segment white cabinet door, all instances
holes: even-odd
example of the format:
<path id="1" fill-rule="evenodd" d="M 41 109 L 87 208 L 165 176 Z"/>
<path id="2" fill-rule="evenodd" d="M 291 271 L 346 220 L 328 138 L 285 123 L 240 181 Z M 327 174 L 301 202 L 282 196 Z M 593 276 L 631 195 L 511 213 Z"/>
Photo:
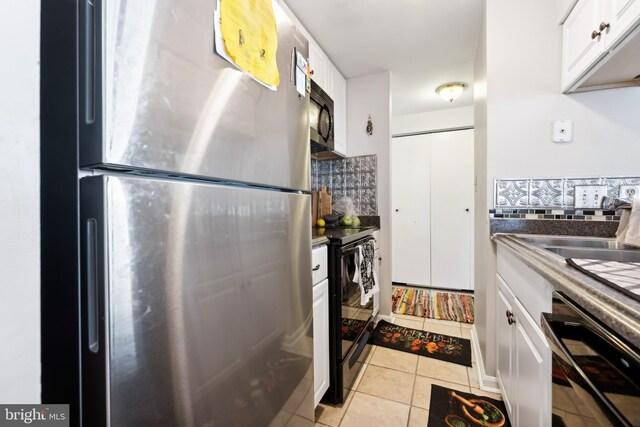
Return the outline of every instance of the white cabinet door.
<path id="1" fill-rule="evenodd" d="M 506 407 L 513 425 L 521 427 L 546 427 L 551 425 L 551 352 L 545 337 L 538 323 L 529 313 L 521 301 L 522 296 L 517 291 L 518 287 L 512 287 L 510 282 L 505 282 L 503 276 L 496 274 L 497 292 L 496 317 L 497 358 L 496 373 Z M 527 282 L 531 287 L 536 284 Z"/>
<path id="2" fill-rule="evenodd" d="M 539 326 L 528 314 L 520 302 L 516 299 L 514 308 L 516 317 L 515 352 L 517 379 L 515 383 L 515 394 L 517 401 L 516 419 L 514 425 L 521 427 L 546 427 L 551 425 L 551 368 L 550 364 L 551 356 L 547 342 Z"/>
<path id="3" fill-rule="evenodd" d="M 347 83 L 345 79 L 334 65 L 330 63 L 332 79 L 331 88 L 332 92 L 330 95 L 334 102 L 334 147 L 335 151 L 343 155 L 347 155 Z"/>
<path id="4" fill-rule="evenodd" d="M 507 289 L 505 283 L 499 275 L 496 275 L 498 287 L 496 313 L 497 322 L 496 327 L 497 346 L 496 375 L 502 391 L 503 400 L 510 416 L 513 416 L 513 398 L 515 397 L 513 391 L 513 356 L 514 328 L 508 322 L 508 318 L 505 313 L 513 313 L 513 297 Z"/>
<path id="5" fill-rule="evenodd" d="M 312 79 L 327 93 L 331 92 L 327 88 L 329 67 L 328 66 L 328 59 L 320 47 L 313 40 L 309 40 L 309 62 L 312 73 Z"/>
<path id="6" fill-rule="evenodd" d="M 592 38 L 593 31 L 597 32 L 604 14 L 604 3 L 600 0 L 579 0 L 563 26 L 562 73 L 562 89 L 566 90 L 582 73 L 600 58 L 605 55 L 604 44 L 601 36 Z"/>
<path id="7" fill-rule="evenodd" d="M 325 393 L 329 386 L 330 377 L 329 368 L 329 304 L 328 279 L 326 279 L 313 287 L 313 323 L 314 385 L 314 407 L 316 407 Z"/>
<path id="8" fill-rule="evenodd" d="M 602 21 L 602 26 L 610 25 L 604 34 L 605 40 L 605 48 L 608 49 L 618 42 L 619 39 L 624 36 L 637 25 L 640 18 L 640 0 L 605 0 L 605 17 Z"/>
<path id="9" fill-rule="evenodd" d="M 431 199 L 430 204 L 433 208 L 431 214 L 431 286 L 449 289 L 472 289 L 471 270 L 473 223 L 472 209 L 473 203 L 474 158 L 473 129 L 431 134 L 430 170 L 431 174 Z"/>
<path id="10" fill-rule="evenodd" d="M 392 139 L 392 203 L 393 215 L 392 224 L 393 228 L 392 249 L 392 281 L 427 287 L 430 283 L 430 204 L 429 135 L 417 135 L 408 137 L 396 138 Z"/>

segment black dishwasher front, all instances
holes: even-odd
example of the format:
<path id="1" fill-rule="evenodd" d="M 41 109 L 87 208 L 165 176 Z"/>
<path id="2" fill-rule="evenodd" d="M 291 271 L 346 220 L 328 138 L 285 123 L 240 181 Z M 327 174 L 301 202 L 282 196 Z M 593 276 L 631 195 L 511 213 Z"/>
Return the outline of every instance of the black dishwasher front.
<path id="1" fill-rule="evenodd" d="M 553 412 L 552 427 L 590 426 L 640 426 L 640 354 L 638 350 L 591 316 L 583 309 L 561 292 L 554 292 L 553 313 L 542 313 L 542 325 L 552 351 L 552 391 Z"/>

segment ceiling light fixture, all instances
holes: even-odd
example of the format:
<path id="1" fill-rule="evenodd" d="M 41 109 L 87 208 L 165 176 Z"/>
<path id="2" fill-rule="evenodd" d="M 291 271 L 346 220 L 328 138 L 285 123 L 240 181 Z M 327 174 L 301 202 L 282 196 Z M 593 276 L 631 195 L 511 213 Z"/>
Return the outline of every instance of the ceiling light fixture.
<path id="1" fill-rule="evenodd" d="M 434 91 L 439 95 L 445 100 L 452 102 L 461 96 L 467 86 L 464 82 L 452 82 L 441 85 Z"/>

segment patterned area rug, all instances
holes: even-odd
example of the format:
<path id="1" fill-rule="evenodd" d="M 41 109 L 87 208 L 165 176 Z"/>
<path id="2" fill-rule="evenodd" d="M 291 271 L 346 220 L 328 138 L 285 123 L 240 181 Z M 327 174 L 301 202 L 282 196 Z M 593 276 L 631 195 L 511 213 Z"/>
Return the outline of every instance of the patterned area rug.
<path id="1" fill-rule="evenodd" d="M 373 337 L 373 344 L 379 346 L 385 347 L 401 351 L 420 355 L 466 366 L 472 367 L 471 354 L 471 347 L 470 340 L 462 338 L 404 327 L 380 320 L 374 330 Z"/>
<path id="2" fill-rule="evenodd" d="M 443 292 L 427 289 L 419 289 L 403 287 L 392 287 L 392 309 L 394 313 L 429 318 L 467 323 L 474 323 L 474 299 L 472 295 L 459 293 Z"/>
<path id="3" fill-rule="evenodd" d="M 431 386 L 431 397 L 429 411 L 429 415 L 427 427 L 445 427 L 452 426 L 459 427 L 479 426 L 504 427 L 511 427 L 504 402 L 491 398 L 472 394 L 439 386 L 435 384 Z M 476 406 L 482 409 L 482 411 L 474 410 Z M 466 400 L 470 405 L 462 402 Z"/>

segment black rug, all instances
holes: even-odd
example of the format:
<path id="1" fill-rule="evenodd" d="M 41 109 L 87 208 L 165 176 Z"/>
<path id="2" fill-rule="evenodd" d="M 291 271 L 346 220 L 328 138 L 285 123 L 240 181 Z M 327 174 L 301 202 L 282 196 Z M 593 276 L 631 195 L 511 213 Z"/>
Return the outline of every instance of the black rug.
<path id="1" fill-rule="evenodd" d="M 375 345 L 394 349 L 471 367 L 471 345 L 470 340 L 462 338 L 413 329 L 399 326 L 380 319 L 375 329 L 373 335 L 373 344 Z"/>
<path id="2" fill-rule="evenodd" d="M 511 427 L 504 403 L 501 401 L 484 396 L 479 396 L 435 385 L 431 385 L 431 397 L 429 409 L 429 415 L 427 427 L 448 427 L 493 426 Z M 451 395 L 451 392 L 481 407 L 484 411 L 483 415 L 478 414 L 470 407 L 463 404 L 456 398 Z M 472 418 L 478 421 L 474 422 Z"/>

